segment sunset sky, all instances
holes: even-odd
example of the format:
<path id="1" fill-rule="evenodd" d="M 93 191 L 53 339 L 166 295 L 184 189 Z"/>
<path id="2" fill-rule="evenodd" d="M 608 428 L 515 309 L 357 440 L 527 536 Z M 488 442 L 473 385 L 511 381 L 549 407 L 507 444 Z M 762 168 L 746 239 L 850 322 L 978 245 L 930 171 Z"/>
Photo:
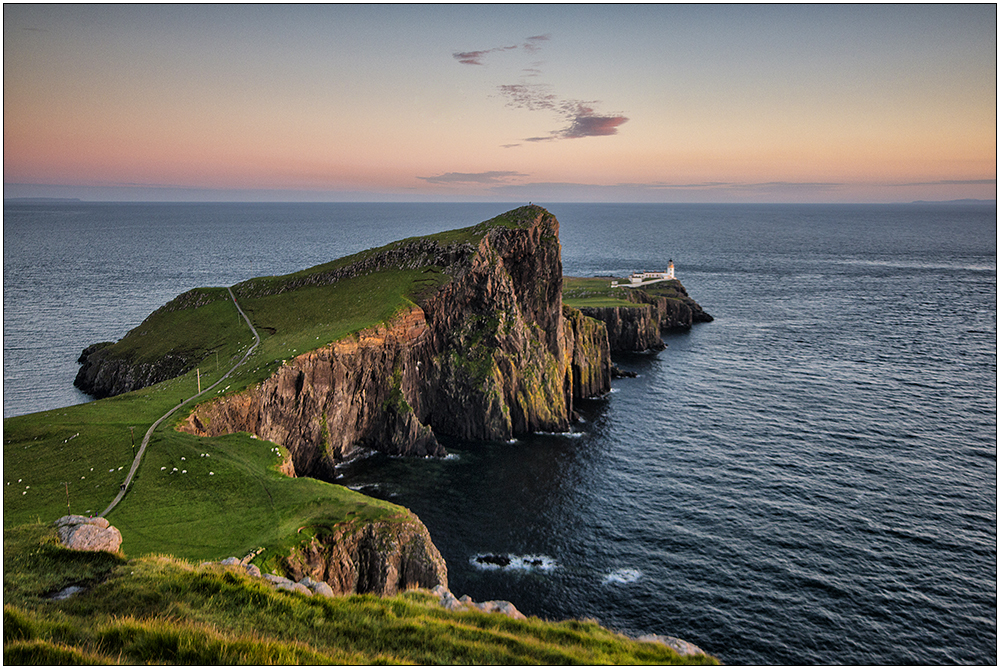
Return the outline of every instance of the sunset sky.
<path id="1" fill-rule="evenodd" d="M 246 6 L 8 5 L 4 7 L 4 195 L 139 200 L 802 202 L 898 202 L 996 197 L 997 5 L 366 5 Z"/>

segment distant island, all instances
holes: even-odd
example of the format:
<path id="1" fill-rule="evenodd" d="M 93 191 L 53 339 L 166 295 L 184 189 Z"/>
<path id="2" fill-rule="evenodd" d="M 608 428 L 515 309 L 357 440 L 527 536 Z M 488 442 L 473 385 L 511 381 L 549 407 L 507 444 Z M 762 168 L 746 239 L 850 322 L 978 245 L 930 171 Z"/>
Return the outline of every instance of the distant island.
<path id="1" fill-rule="evenodd" d="M 996 205 L 996 200 L 976 199 L 954 199 L 956 200 L 936 201 L 928 201 L 922 200 L 914 201 L 910 204 L 929 205 Z"/>
<path id="2" fill-rule="evenodd" d="M 41 203 L 67 203 L 82 202 L 83 200 L 76 198 L 37 197 L 14 197 L 10 198 L 4 198 L 4 203 L 18 204 Z"/>

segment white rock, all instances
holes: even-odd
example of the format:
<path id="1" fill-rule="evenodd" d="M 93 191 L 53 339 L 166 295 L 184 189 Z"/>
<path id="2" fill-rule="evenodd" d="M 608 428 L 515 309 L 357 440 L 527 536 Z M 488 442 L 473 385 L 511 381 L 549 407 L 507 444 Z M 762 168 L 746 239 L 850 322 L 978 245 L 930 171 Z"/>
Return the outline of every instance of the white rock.
<path id="1" fill-rule="evenodd" d="M 69 548 L 76 550 L 118 552 L 122 539 L 121 535 L 118 529 L 110 525 L 106 518 L 89 518 L 78 515 L 63 516 L 55 522 L 61 541 Z"/>
<path id="2" fill-rule="evenodd" d="M 698 655 L 707 655 L 703 650 L 691 643 L 675 637 L 662 635 L 648 634 L 639 637 L 637 640 L 641 642 L 660 643 L 669 647 L 683 657 Z"/>

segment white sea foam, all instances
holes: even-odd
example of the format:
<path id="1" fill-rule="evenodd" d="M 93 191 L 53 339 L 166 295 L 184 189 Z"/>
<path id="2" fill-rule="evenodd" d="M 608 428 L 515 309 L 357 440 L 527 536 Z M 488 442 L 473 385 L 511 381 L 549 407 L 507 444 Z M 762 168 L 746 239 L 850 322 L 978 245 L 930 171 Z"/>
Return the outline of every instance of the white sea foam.
<path id="1" fill-rule="evenodd" d="M 335 469 L 338 469 L 358 461 L 375 455 L 376 451 L 372 450 L 363 450 L 358 452 L 345 460 L 340 462 L 335 465 Z"/>
<path id="2" fill-rule="evenodd" d="M 478 554 L 470 557 L 470 563 L 475 567 L 483 570 L 526 571 L 550 572 L 558 568 L 558 564 L 554 558 L 543 555 L 485 554 Z"/>
<path id="3" fill-rule="evenodd" d="M 642 578 L 643 574 L 641 570 L 629 568 L 621 568 L 613 571 L 605 576 L 602 582 L 606 585 L 616 585 L 633 583 Z"/>

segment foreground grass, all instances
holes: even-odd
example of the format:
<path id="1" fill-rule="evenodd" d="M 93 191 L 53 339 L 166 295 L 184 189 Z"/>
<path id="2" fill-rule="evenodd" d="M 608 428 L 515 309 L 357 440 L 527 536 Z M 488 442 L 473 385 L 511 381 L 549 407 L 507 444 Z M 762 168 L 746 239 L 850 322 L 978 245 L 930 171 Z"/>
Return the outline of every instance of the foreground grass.
<path id="1" fill-rule="evenodd" d="M 432 593 L 414 590 L 395 597 L 354 596 L 326 599 L 273 590 L 256 579 L 215 565 L 201 566 L 171 557 L 155 556 L 129 559 L 104 553 L 81 553 L 62 548 L 49 525 L 30 524 L 4 530 L 4 664 L 298 664 L 302 663 L 379 664 L 629 664 L 680 663 L 682 659 L 664 645 L 633 641 L 590 622 L 568 621 L 553 624 L 534 618 L 524 621 L 473 611 L 457 613 L 441 609 Z M 70 585 L 82 586 L 85 590 L 60 602 L 49 596 Z M 715 663 L 711 657 L 686 658 L 686 662 Z"/>

